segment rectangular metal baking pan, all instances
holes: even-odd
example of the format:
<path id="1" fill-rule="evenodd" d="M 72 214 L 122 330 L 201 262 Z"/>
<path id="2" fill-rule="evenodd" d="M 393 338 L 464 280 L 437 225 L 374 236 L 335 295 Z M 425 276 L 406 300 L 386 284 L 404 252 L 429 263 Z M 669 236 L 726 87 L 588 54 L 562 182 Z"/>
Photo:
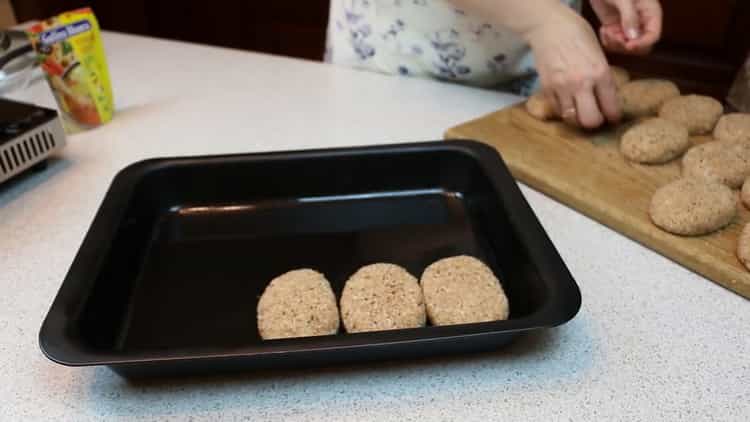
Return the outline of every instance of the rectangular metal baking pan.
<path id="1" fill-rule="evenodd" d="M 145 160 L 127 167 L 115 177 L 40 330 L 40 346 L 47 357 L 60 364 L 74 366 L 106 365 L 126 377 L 233 371 L 261 368 L 316 366 L 355 361 L 400 358 L 496 349 L 523 332 L 559 325 L 573 318 L 581 304 L 579 289 L 495 149 L 473 141 L 435 142 L 327 150 Z M 511 313 L 507 321 L 292 339 L 261 341 L 256 329 L 256 303 L 270 279 L 292 269 L 308 267 L 326 274 L 338 298 L 347 278 L 363 265 L 381 261 L 401 265 L 417 277 L 432 261 L 460 254 L 474 255 L 489 265 L 500 278 L 509 298 Z"/>

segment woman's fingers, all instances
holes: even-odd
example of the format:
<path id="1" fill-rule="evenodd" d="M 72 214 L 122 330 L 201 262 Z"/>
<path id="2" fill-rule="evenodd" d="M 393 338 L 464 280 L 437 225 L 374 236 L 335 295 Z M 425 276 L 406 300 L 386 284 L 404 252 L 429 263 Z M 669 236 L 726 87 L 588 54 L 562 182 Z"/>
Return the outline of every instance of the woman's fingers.
<path id="1" fill-rule="evenodd" d="M 649 43 L 645 43 L 638 40 L 635 41 L 629 42 L 625 45 L 625 49 L 623 52 L 628 54 L 635 55 L 645 55 L 650 53 L 652 49 L 653 45 Z"/>
<path id="2" fill-rule="evenodd" d="M 564 89 L 557 91 L 556 95 L 560 110 L 560 117 L 567 123 L 574 126 L 579 126 L 578 113 L 574 97 L 571 92 Z"/>
<path id="3" fill-rule="evenodd" d="M 611 37 L 607 31 L 606 32 L 606 27 L 602 26 L 599 30 L 599 37 L 603 47 L 608 48 L 612 47 L 612 42 Z"/>
<path id="4" fill-rule="evenodd" d="M 603 47 L 612 52 L 624 52 L 626 49 L 626 41 L 620 30 L 620 34 L 615 34 L 611 29 L 613 28 L 603 27 L 600 30 L 600 37 Z"/>
<path id="5" fill-rule="evenodd" d="M 598 102 L 600 110 L 609 122 L 616 123 L 621 119 L 621 108 L 613 78 L 610 73 L 601 79 L 595 86 L 595 92 Z"/>
<path id="6" fill-rule="evenodd" d="M 624 33 L 619 25 L 609 25 L 611 26 L 602 27 L 601 32 L 610 40 L 618 43 L 624 45 L 628 41 Z"/>
<path id="7" fill-rule="evenodd" d="M 652 8 L 643 12 L 643 33 L 641 37 L 637 39 L 628 41 L 625 47 L 629 50 L 641 54 L 648 53 L 656 42 L 660 39 L 662 30 L 662 13 L 659 7 Z"/>
<path id="8" fill-rule="evenodd" d="M 583 73 L 575 75 L 558 76 L 553 86 L 561 117 L 566 123 L 591 129 L 601 126 L 605 121 L 618 122 L 621 117 L 621 110 L 612 74 L 605 60 L 600 63 L 591 63 Z"/>
<path id="9" fill-rule="evenodd" d="M 648 54 L 661 36 L 662 28 L 662 10 L 658 0 L 609 0 L 614 4 L 620 15 L 618 24 L 606 23 L 600 29 L 602 43 L 609 51 L 628 54 L 641 55 Z M 638 25 L 636 31 L 633 30 L 633 25 Z"/>
<path id="10" fill-rule="evenodd" d="M 633 0 L 614 0 L 613 2 L 618 11 L 619 11 L 622 29 L 627 39 L 632 40 L 638 39 L 641 35 L 641 24 L 638 12 L 636 8 Z"/>
<path id="11" fill-rule="evenodd" d="M 592 129 L 601 126 L 605 120 L 599 109 L 598 103 L 595 97 L 593 87 L 588 87 L 577 92 L 575 96 L 575 104 L 577 112 L 577 119 L 580 126 L 588 129 Z"/>
<path id="12" fill-rule="evenodd" d="M 557 97 L 553 91 L 545 90 L 543 93 L 544 98 L 551 109 L 554 116 L 558 117 L 562 115 L 561 107 L 557 99 Z"/>
<path id="13" fill-rule="evenodd" d="M 586 69 L 589 71 L 576 75 L 556 75 L 554 84 L 550 86 L 548 91 L 555 94 L 548 97 L 548 101 L 557 111 L 559 116 L 568 124 L 591 129 L 601 126 L 605 121 L 618 122 L 621 117 L 621 111 L 616 89 L 612 75 L 607 64 L 603 61 L 603 64 L 592 64 Z"/>
<path id="14" fill-rule="evenodd" d="M 657 42 L 660 38 L 662 33 L 663 17 L 663 12 L 660 3 L 657 1 L 653 1 L 641 11 L 642 19 L 642 25 L 644 29 L 644 34 L 643 39 L 651 43 L 652 44 Z"/>
<path id="15" fill-rule="evenodd" d="M 632 54 L 639 54 L 641 55 L 648 54 L 659 39 L 661 35 L 660 32 L 660 26 L 658 29 L 650 30 L 647 29 L 640 38 L 627 41 L 625 45 L 626 52 Z"/>

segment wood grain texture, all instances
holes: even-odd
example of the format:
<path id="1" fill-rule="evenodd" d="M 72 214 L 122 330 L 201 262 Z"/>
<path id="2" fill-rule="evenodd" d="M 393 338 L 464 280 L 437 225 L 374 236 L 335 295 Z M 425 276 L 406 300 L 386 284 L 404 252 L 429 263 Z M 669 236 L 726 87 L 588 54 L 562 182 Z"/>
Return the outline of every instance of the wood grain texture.
<path id="1" fill-rule="evenodd" d="M 586 133 L 557 122 L 541 122 L 528 115 L 521 105 L 490 114 L 449 129 L 444 136 L 450 139 L 473 139 L 487 143 L 497 149 L 515 177 L 522 182 L 579 211 L 721 285 L 745 297 L 750 299 L 750 274 L 735 257 L 736 242 L 744 223 L 750 221 L 750 213 L 738 202 L 738 217 L 726 228 L 704 237 L 681 237 L 664 232 L 651 223 L 648 213 L 650 198 L 656 189 L 680 176 L 679 160 L 660 166 L 640 165 L 626 161 L 619 152 L 619 138 L 627 125 L 605 131 Z M 705 137 L 693 137 L 692 142 L 697 144 L 709 140 Z"/>

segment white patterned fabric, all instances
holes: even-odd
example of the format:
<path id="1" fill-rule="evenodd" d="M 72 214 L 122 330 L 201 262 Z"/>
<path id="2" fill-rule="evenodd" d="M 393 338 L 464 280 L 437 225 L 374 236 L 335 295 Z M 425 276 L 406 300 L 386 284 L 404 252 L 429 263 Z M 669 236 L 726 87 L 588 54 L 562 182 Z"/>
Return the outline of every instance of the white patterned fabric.
<path id="1" fill-rule="evenodd" d="M 326 53 L 326 60 L 333 63 L 392 74 L 433 78 L 486 87 L 493 87 L 526 96 L 536 88 L 537 78 L 530 49 L 520 38 L 505 28 L 497 27 L 455 7 L 448 0 L 331 0 Z M 567 5 L 580 10 L 580 0 L 566 0 Z"/>

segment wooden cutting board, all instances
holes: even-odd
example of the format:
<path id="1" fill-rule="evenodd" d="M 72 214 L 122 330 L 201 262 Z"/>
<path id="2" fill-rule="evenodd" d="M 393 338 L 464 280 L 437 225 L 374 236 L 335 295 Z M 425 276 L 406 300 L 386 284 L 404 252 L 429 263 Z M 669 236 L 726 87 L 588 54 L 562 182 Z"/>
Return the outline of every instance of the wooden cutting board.
<path id="1" fill-rule="evenodd" d="M 618 148 L 619 137 L 627 127 L 587 133 L 558 122 L 542 122 L 528 115 L 521 105 L 493 113 L 449 129 L 444 136 L 450 139 L 472 139 L 484 142 L 496 148 L 517 179 L 534 188 L 662 254 L 746 298 L 750 298 L 750 274 L 737 259 L 735 253 L 737 239 L 744 224 L 750 220 L 750 213 L 738 202 L 739 215 L 731 225 L 710 235 L 699 237 L 681 237 L 664 232 L 652 224 L 648 215 L 650 198 L 657 188 L 679 177 L 680 173 L 679 159 L 666 165 L 654 166 L 641 165 L 628 162 L 620 154 Z M 693 137 L 695 144 L 707 141 L 708 137 Z"/>

